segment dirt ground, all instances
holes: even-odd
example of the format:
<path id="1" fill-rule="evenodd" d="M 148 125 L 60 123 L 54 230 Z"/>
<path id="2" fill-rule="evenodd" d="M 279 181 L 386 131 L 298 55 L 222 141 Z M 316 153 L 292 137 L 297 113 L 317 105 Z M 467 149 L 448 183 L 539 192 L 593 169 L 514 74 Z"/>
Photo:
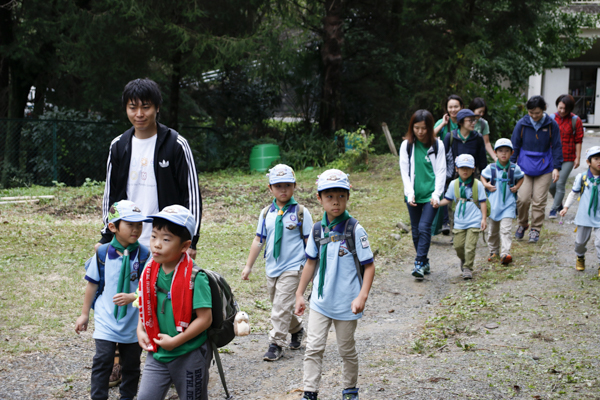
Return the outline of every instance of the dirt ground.
<path id="1" fill-rule="evenodd" d="M 546 399 L 555 398 L 582 399 L 600 399 L 599 365 L 600 339 L 598 262 L 593 246 L 588 246 L 588 269 L 584 272 L 574 271 L 574 207 L 561 225 L 556 220 L 546 221 L 540 242 L 536 246 L 523 242 L 514 244 L 514 254 L 530 254 L 507 268 L 487 262 L 488 249 L 480 240 L 474 281 L 466 283 L 460 279 L 459 263 L 448 237 L 435 237 L 430 254 L 433 273 L 424 281 L 418 283 L 410 275 L 412 253 L 397 260 L 377 258 L 376 265 L 385 266 L 376 277 L 363 319 L 359 323 L 356 336 L 360 359 L 360 394 L 362 399 Z M 90 332 L 83 339 L 67 337 L 51 352 L 0 358 L 0 399 L 89 399 L 89 381 L 94 348 Z M 303 349 L 296 351 L 287 350 L 282 359 L 272 363 L 263 361 L 262 356 L 268 347 L 266 334 L 253 334 L 233 341 L 222 356 L 230 390 L 237 399 L 297 399 L 301 398 Z M 335 332 L 330 331 L 319 398 L 325 400 L 341 398 L 341 363 L 336 349 Z M 210 370 L 210 399 L 223 399 L 224 394 L 215 365 Z M 456 323 L 439 323 L 462 315 Z M 118 399 L 118 390 L 113 388 L 110 399 Z M 390 227 L 390 233 L 399 233 L 397 229 Z"/>

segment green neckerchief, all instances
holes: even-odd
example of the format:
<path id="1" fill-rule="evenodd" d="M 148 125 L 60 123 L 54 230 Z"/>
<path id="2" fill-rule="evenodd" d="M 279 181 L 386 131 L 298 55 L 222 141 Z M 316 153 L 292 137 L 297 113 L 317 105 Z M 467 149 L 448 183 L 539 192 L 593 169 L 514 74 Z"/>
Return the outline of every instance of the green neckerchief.
<path id="1" fill-rule="evenodd" d="M 591 194 L 590 201 L 588 209 L 588 216 L 592 216 L 591 212 L 593 208 L 594 215 L 595 217 L 598 205 L 598 184 L 600 184 L 600 177 L 596 178 L 593 177 L 593 173 L 592 175 L 590 171 L 591 178 L 589 178 L 589 182 L 592 184 L 591 189 Z"/>
<path id="2" fill-rule="evenodd" d="M 462 209 L 462 218 L 465 215 L 467 199 L 466 190 L 467 185 L 473 183 L 474 179 L 472 174 L 466 181 L 463 181 L 461 177 L 459 175 L 460 193 L 460 200 L 458 199 L 456 200 L 460 202 L 459 204 L 458 215 L 460 216 Z"/>
<path id="3" fill-rule="evenodd" d="M 123 258 L 117 289 L 117 293 L 130 293 L 130 276 L 131 272 L 130 263 L 130 253 L 139 248 L 139 242 L 132 243 L 126 248 L 120 244 L 114 235 L 110 245 L 123 254 Z M 126 316 L 127 312 L 127 306 L 122 306 L 120 310 L 118 305 L 115 304 L 114 311 L 114 315 L 118 322 L 122 318 Z"/>
<path id="4" fill-rule="evenodd" d="M 464 142 L 466 142 L 469 136 L 470 136 L 470 131 L 466 138 L 462 136 L 462 134 L 460 129 L 461 128 L 457 129 L 457 133 L 460 139 Z"/>
<path id="5" fill-rule="evenodd" d="M 320 266 L 318 290 L 318 297 L 322 298 L 323 294 L 323 290 L 325 273 L 327 265 L 327 243 L 321 246 L 320 257 Z M 344 213 L 336 218 L 327 226 L 327 214 L 328 213 L 324 212 L 321 224 L 325 238 L 329 237 L 329 232 L 327 231 L 333 229 L 337 225 L 353 217 L 345 210 Z"/>
<path id="6" fill-rule="evenodd" d="M 277 216 L 275 222 L 274 242 L 273 255 L 276 261 L 280 255 L 283 230 L 283 216 L 290 206 L 298 204 L 292 196 L 282 209 L 280 209 L 276 202 L 276 199 L 273 200 L 273 205 L 276 210 L 278 210 Z"/>
<path id="7" fill-rule="evenodd" d="M 506 191 L 508 184 L 508 171 L 510 167 L 510 160 L 508 163 L 505 167 L 500 164 L 499 160 L 496 160 L 496 167 L 497 171 L 502 171 L 500 190 L 502 195 L 503 204 L 505 203 L 506 195 Z"/>

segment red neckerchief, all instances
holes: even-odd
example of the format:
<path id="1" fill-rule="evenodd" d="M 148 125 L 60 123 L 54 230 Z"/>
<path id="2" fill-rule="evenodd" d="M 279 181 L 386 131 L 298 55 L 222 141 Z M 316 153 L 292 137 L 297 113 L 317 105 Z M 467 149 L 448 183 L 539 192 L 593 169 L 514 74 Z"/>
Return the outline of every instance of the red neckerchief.
<path id="1" fill-rule="evenodd" d="M 193 307 L 193 288 L 190 279 L 192 274 L 193 262 L 186 252 L 180 260 L 175 269 L 170 289 L 172 306 L 175 325 L 178 332 L 182 332 L 188 327 L 191 320 Z M 156 352 L 159 346 L 154 342 L 154 338 L 159 339 L 160 328 L 158 324 L 157 314 L 157 303 L 156 284 L 158 275 L 161 265 L 152 259 L 145 268 L 139 282 L 140 290 L 140 317 L 148 335 L 150 342 L 150 348 L 145 350 L 152 352 Z"/>

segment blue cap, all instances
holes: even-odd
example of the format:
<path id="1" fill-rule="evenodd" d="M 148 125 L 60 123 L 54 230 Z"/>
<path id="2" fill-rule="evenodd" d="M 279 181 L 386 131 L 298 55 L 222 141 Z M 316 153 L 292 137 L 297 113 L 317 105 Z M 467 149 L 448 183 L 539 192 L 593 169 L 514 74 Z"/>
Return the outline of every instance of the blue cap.
<path id="1" fill-rule="evenodd" d="M 286 183 L 295 183 L 296 181 L 295 174 L 292 168 L 284 164 L 279 164 L 274 167 L 270 169 L 267 175 L 269 179 L 269 184 Z"/>
<path id="2" fill-rule="evenodd" d="M 586 159 L 588 159 L 595 155 L 600 154 L 600 146 L 593 146 L 586 151 Z"/>
<path id="3" fill-rule="evenodd" d="M 513 145 L 511 140 L 510 139 L 502 138 L 496 141 L 494 148 L 494 150 L 496 150 L 501 147 L 508 147 L 511 149 L 513 149 Z"/>
<path id="4" fill-rule="evenodd" d="M 115 203 L 110 207 L 108 214 L 108 222 L 113 223 L 122 220 L 128 222 L 152 222 L 152 219 L 147 217 L 142 214 L 140 209 L 134 202 L 127 200 L 122 200 Z"/>
<path id="5" fill-rule="evenodd" d="M 351 186 L 349 180 L 348 175 L 341 171 L 337 169 L 331 169 L 324 172 L 318 176 L 317 184 L 319 192 L 323 190 L 331 189 L 336 188 L 350 190 Z"/>
<path id="6" fill-rule="evenodd" d="M 177 225 L 185 227 L 189 232 L 191 237 L 193 238 L 195 234 L 195 230 L 196 222 L 192 213 L 186 208 L 180 205 L 172 205 L 164 208 L 158 214 L 150 215 L 149 218 L 161 218 L 169 221 Z"/>
<path id="7" fill-rule="evenodd" d="M 457 168 L 466 167 L 474 169 L 475 167 L 475 161 L 473 157 L 469 154 L 461 154 L 456 158 L 455 163 Z"/>
<path id="8" fill-rule="evenodd" d="M 469 109 L 461 109 L 458 113 L 456 117 L 457 121 L 458 122 L 462 121 L 464 118 L 469 117 L 476 117 L 476 115 Z"/>

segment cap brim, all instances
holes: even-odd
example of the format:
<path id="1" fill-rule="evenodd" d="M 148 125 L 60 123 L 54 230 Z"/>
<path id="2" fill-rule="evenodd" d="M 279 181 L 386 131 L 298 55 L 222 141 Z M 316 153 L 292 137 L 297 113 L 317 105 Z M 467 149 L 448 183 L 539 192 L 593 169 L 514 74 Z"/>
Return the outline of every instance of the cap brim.
<path id="1" fill-rule="evenodd" d="M 146 217 L 142 215 L 137 216 L 135 215 L 130 215 L 132 216 L 127 216 L 116 220 L 120 220 L 128 222 L 152 222 L 152 218 Z M 114 221 L 109 221 L 112 222 Z"/>

